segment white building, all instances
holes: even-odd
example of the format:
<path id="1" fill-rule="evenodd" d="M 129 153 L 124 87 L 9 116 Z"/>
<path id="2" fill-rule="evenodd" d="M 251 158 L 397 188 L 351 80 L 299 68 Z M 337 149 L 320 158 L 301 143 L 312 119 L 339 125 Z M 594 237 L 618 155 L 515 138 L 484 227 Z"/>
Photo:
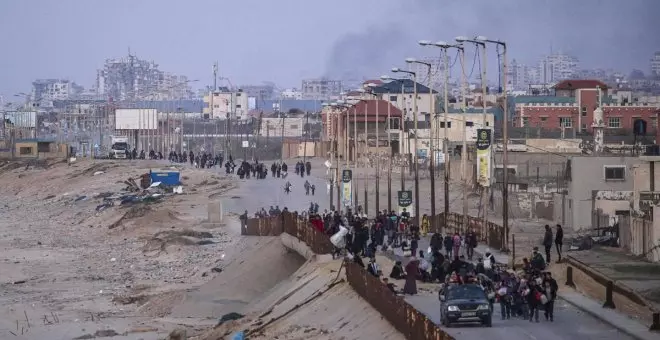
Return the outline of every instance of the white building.
<path id="1" fill-rule="evenodd" d="M 334 80 L 323 78 L 318 79 L 308 79 L 302 80 L 301 92 L 302 92 L 303 99 L 312 99 L 321 100 L 330 99 L 334 97 L 338 97 L 341 93 L 343 88 L 341 80 Z"/>
<path id="2" fill-rule="evenodd" d="M 507 90 L 515 90 L 522 91 L 527 89 L 532 82 L 531 77 L 532 73 L 530 69 L 527 65 L 520 63 L 513 59 L 508 69 L 508 73 L 507 75 L 508 79 Z"/>
<path id="3" fill-rule="evenodd" d="M 651 73 L 660 76 L 660 51 L 656 52 L 655 52 L 651 60 L 650 61 L 650 69 Z"/>
<path id="4" fill-rule="evenodd" d="M 282 99 L 289 99 L 302 100 L 303 96 L 302 92 L 298 90 L 295 88 L 291 88 L 289 89 L 285 89 L 285 90 L 281 92 L 281 95 Z"/>
<path id="5" fill-rule="evenodd" d="M 262 118 L 260 135 L 268 137 L 301 137 L 303 133 L 304 123 L 304 118 Z"/>
<path id="6" fill-rule="evenodd" d="M 31 99 L 35 102 L 58 100 L 66 100 L 70 99 L 79 93 L 83 91 L 82 87 L 69 80 L 55 79 L 37 79 L 32 84 Z"/>
<path id="7" fill-rule="evenodd" d="M 573 56 L 557 53 L 558 54 L 547 55 L 540 61 L 537 69 L 535 83 L 540 83 L 545 84 L 574 78 L 578 70 L 579 60 Z"/>
<path id="8" fill-rule="evenodd" d="M 405 79 L 401 81 L 391 81 L 374 88 L 374 91 L 381 99 L 389 102 L 401 110 L 405 120 L 414 120 L 414 97 L 415 83 L 409 79 Z M 417 103 L 418 120 L 424 120 L 427 114 L 432 113 L 431 104 L 431 95 L 437 95 L 437 90 L 431 94 L 431 90 L 423 84 L 417 83 Z M 375 99 L 373 97 L 369 99 Z"/>
<path id="9" fill-rule="evenodd" d="M 232 119 L 238 119 L 242 120 L 248 118 L 249 106 L 249 102 L 248 95 L 240 90 L 234 91 L 224 87 L 218 89 L 218 91 L 210 92 L 204 96 L 204 100 L 205 106 L 203 110 L 203 114 L 205 118 L 216 119 L 225 119 L 228 117 Z"/>

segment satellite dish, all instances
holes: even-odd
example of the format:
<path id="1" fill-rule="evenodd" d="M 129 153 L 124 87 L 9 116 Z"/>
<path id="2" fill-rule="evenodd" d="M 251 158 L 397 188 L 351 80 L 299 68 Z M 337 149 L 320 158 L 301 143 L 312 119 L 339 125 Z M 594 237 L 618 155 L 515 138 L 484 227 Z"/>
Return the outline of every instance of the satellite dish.
<path id="1" fill-rule="evenodd" d="M 332 164 L 329 160 L 326 160 L 324 163 L 324 164 L 327 168 L 331 168 Z"/>

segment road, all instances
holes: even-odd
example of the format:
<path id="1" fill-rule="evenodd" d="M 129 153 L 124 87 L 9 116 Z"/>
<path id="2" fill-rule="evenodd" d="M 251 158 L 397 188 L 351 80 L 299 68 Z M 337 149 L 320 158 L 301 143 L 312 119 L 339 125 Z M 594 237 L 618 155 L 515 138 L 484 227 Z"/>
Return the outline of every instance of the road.
<path id="1" fill-rule="evenodd" d="M 444 329 L 457 339 L 488 339 L 493 340 L 497 339 L 516 340 L 555 340 L 559 339 L 566 340 L 572 339 L 579 340 L 595 339 L 632 340 L 632 338 L 578 310 L 564 300 L 558 300 L 555 305 L 555 319 L 553 323 L 545 321 L 541 312 L 540 317 L 540 323 L 531 322 L 516 318 L 508 320 L 501 320 L 498 303 L 494 306 L 495 311 L 492 328 L 468 325 L 464 326 L 456 326 Z M 440 324 L 439 302 L 436 297 L 419 295 L 407 297 L 406 301 L 432 319 L 436 324 Z"/>
<path id="2" fill-rule="evenodd" d="M 541 323 L 532 323 L 519 319 L 514 319 L 502 321 L 499 312 L 499 305 L 495 304 L 495 315 L 492 328 L 473 326 L 446 329 L 446 331 L 458 339 L 469 339 L 544 340 L 571 339 L 580 340 L 597 339 L 628 340 L 632 338 L 584 313 L 562 300 L 558 300 L 555 307 L 555 321 L 552 323 L 544 321 L 543 315 L 540 316 Z M 319 171 L 318 176 L 325 176 L 325 169 L 312 169 L 312 176 L 302 178 L 291 172 L 287 178 L 293 185 L 293 192 L 288 195 L 284 194 L 284 186 L 285 180 L 269 177 L 263 180 L 245 179 L 239 189 L 232 192 L 231 196 L 225 199 L 224 205 L 227 212 L 241 213 L 247 209 L 251 215 L 256 210 L 262 207 L 267 210 L 272 205 L 277 205 L 281 208 L 287 207 L 291 210 L 306 210 L 311 202 L 318 203 L 322 212 L 328 205 L 329 199 L 326 189 L 326 181 L 322 178 L 315 177 L 315 171 Z M 405 298 L 408 302 L 430 317 L 435 322 L 439 324 L 439 302 L 436 295 L 432 296 L 419 295 Z M 306 196 L 303 186 L 306 179 L 317 187 L 316 196 Z M 428 238 L 420 241 L 419 250 L 425 250 L 428 246 Z"/>

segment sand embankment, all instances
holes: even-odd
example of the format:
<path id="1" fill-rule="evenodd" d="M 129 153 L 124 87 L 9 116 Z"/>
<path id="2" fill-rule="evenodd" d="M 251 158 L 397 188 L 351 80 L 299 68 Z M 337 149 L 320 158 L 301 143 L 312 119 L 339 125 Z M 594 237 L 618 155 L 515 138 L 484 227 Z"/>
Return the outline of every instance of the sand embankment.
<path id="1" fill-rule="evenodd" d="M 351 288 L 345 279 L 345 273 L 340 260 L 329 260 L 324 257 L 312 256 L 309 260 L 290 276 L 243 308 L 242 313 L 247 315 L 240 320 L 228 322 L 216 327 L 193 339 L 200 340 L 213 340 L 231 338 L 232 334 L 242 330 L 249 334 L 249 339 L 274 339 L 291 340 L 314 339 L 326 340 L 351 338 L 358 339 L 405 339 L 401 334 Z M 282 244 L 291 244 L 288 235 L 284 235 Z M 301 256 L 309 255 L 300 247 L 295 248 L 303 250 Z"/>

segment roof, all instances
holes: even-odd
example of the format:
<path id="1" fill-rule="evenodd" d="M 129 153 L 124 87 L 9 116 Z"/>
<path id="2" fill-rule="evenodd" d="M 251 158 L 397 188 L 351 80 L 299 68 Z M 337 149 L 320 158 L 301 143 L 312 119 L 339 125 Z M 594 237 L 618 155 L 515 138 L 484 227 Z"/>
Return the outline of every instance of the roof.
<path id="1" fill-rule="evenodd" d="M 352 106 L 356 111 L 356 115 L 361 116 L 367 115 L 368 116 L 376 116 L 378 112 L 379 117 L 387 117 L 388 109 L 391 117 L 401 117 L 402 113 L 400 109 L 393 105 L 389 102 L 384 100 L 362 100 Z M 378 108 L 378 111 L 375 109 Z"/>
<path id="2" fill-rule="evenodd" d="M 387 83 L 384 83 L 380 86 L 373 88 L 373 92 L 380 94 L 393 93 L 391 94 L 397 93 L 397 94 L 402 92 L 402 83 L 403 85 L 403 93 L 410 94 L 414 93 L 414 87 L 415 83 L 409 79 L 402 79 L 400 80 L 394 80 Z M 430 93 L 430 89 L 426 86 L 418 82 L 416 85 L 417 89 L 417 93 L 422 94 L 426 94 Z M 433 93 L 438 93 L 437 91 L 433 90 Z"/>
<path id="3" fill-rule="evenodd" d="M 19 143 L 54 143 L 55 141 L 51 139 L 39 138 L 28 138 L 24 139 L 16 139 L 16 142 Z"/>
<path id="4" fill-rule="evenodd" d="M 573 104 L 577 101 L 575 97 L 551 96 L 515 96 L 511 97 L 516 104 L 539 103 L 544 103 L 555 104 L 566 103 Z"/>
<path id="5" fill-rule="evenodd" d="M 277 111 L 278 106 L 282 112 L 287 112 L 292 109 L 298 109 L 302 111 L 313 112 L 319 112 L 322 108 L 323 100 L 307 100 L 285 99 L 280 100 L 257 100 L 255 109 L 262 111 L 265 113 L 269 112 L 273 112 Z"/>
<path id="6" fill-rule="evenodd" d="M 361 84 L 366 85 L 367 85 L 371 83 L 379 85 L 385 84 L 384 83 L 382 80 L 378 79 L 368 79 L 370 80 L 366 80 Z"/>
<path id="7" fill-rule="evenodd" d="M 605 83 L 599 80 L 580 80 L 577 79 L 573 80 L 565 80 L 560 82 L 553 87 L 556 90 L 565 90 L 588 89 L 594 89 L 599 86 L 602 89 L 606 89 L 609 87 Z"/>

